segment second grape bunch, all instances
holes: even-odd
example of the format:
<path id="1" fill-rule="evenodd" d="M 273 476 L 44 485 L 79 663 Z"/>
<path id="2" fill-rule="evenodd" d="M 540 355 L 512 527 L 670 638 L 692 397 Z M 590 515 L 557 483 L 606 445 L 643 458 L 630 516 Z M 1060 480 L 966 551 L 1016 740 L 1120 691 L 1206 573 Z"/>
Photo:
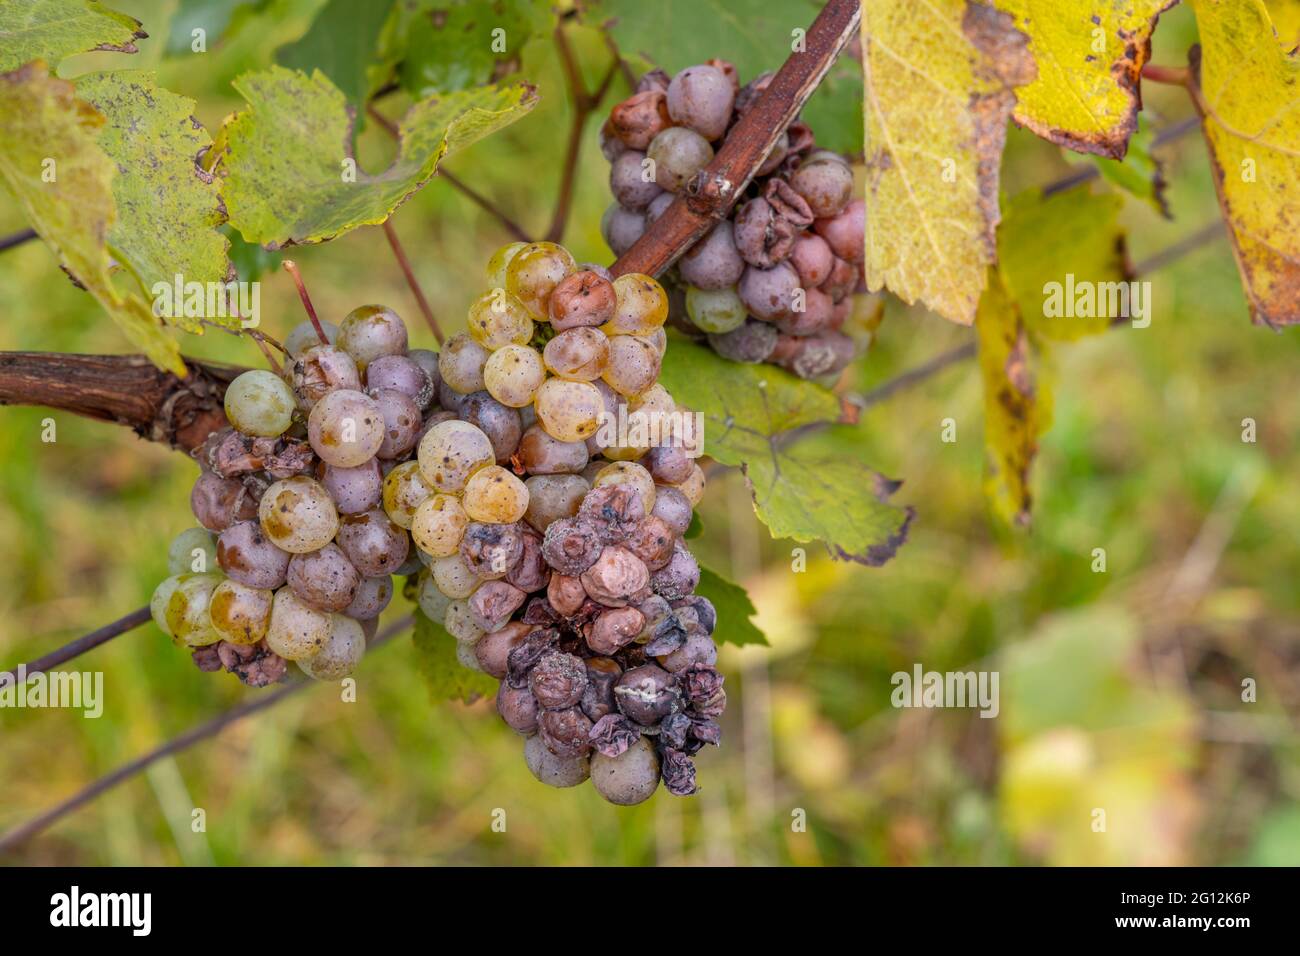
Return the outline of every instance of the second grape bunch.
<path id="1" fill-rule="evenodd" d="M 847 158 L 816 146 L 813 130 L 797 117 L 780 135 L 731 213 L 689 248 L 669 273 L 673 323 L 688 334 L 705 340 L 719 354 L 732 361 L 775 364 L 805 379 L 838 375 L 869 342 L 880 316 L 849 323 L 863 290 L 865 204 L 854 196 L 854 174 Z M 602 222 L 604 237 L 616 255 L 623 255 L 710 162 L 742 117 L 755 105 L 773 78 L 765 73 L 741 88 L 734 65 L 717 58 L 670 76 L 658 69 L 644 74 L 632 96 L 614 106 L 601 132 L 601 146 L 611 165 L 609 183 L 614 200 Z"/>
<path id="2" fill-rule="evenodd" d="M 501 680 L 496 705 L 505 723 L 525 738 L 525 761 L 540 781 L 563 788 L 590 779 L 603 797 L 618 804 L 637 803 L 651 796 L 661 780 L 676 795 L 696 792 L 694 756 L 705 743 L 718 743 L 725 698 L 712 634 L 717 618 L 708 600 L 694 594 L 700 570 L 682 540 L 704 491 L 704 477 L 680 423 L 686 420 L 658 379 L 666 344 L 667 295 L 657 281 L 645 275 L 612 276 L 600 265 L 580 265 L 556 243 L 508 244 L 491 257 L 487 290 L 470 305 L 466 332 L 449 340 L 439 357 L 439 403 L 457 416 L 430 428 L 405 481 L 421 486 L 402 497 L 419 503 L 408 514 L 412 538 L 427 567 L 415 584 L 419 604 L 458 640 L 461 661 Z"/>

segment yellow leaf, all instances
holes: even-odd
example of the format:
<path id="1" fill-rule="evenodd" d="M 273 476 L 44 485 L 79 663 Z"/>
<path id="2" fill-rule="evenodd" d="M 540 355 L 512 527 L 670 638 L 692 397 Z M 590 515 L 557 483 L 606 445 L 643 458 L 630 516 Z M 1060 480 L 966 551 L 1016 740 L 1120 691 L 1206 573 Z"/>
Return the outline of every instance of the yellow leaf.
<path id="1" fill-rule="evenodd" d="M 1150 54 L 1150 37 L 1160 13 L 1173 6 L 1176 0 L 1110 0 L 1104 3 L 1079 4 L 1076 0 L 994 0 L 995 6 L 1013 15 L 1016 27 L 1029 36 L 1029 52 L 1037 65 L 1037 79 L 1016 91 L 1015 120 L 1050 141 L 1083 152 L 1122 159 L 1131 133 L 1136 132 L 1139 103 L 1138 84 L 1142 68 Z"/>
<path id="2" fill-rule="evenodd" d="M 1300 48 L 1300 0 L 1265 0 L 1279 42 L 1287 52 Z"/>
<path id="3" fill-rule="evenodd" d="M 872 292 L 886 287 L 909 303 L 919 301 L 948 319 L 965 324 L 973 323 L 988 266 L 996 260 L 999 172 L 1007 119 L 1015 103 L 1013 88 L 1034 78 L 1034 65 L 1026 50 L 1027 37 L 1012 27 L 1011 17 L 981 4 L 959 0 L 929 0 L 916 4 L 887 0 L 864 0 L 862 24 L 867 178 L 866 274 Z"/>
<path id="4" fill-rule="evenodd" d="M 1300 323 L 1300 140 L 1300 56 L 1283 52 L 1261 0 L 1193 0 L 1202 44 L 1192 52 L 1192 75 L 1199 89 L 1195 96 L 1210 150 L 1217 192 L 1232 237 L 1234 252 L 1254 321 L 1276 327 Z"/>
<path id="5" fill-rule="evenodd" d="M 1024 528 L 1029 525 L 1031 508 L 1030 471 L 1037 452 L 1039 435 L 1047 429 L 1050 419 L 1050 396 L 1038 381 L 1039 375 L 1035 368 L 1041 358 L 1031 341 L 1020 311 L 995 270 L 990 270 L 988 287 L 980 303 L 976 324 L 984 395 L 985 439 L 987 462 L 986 493 L 997 515 L 1007 522 Z"/>
<path id="6" fill-rule="evenodd" d="M 153 314 L 149 304 L 133 293 L 122 294 L 114 285 L 108 239 L 117 219 L 112 187 L 117 168 L 98 143 L 106 118 L 91 105 L 77 98 L 72 84 L 49 74 L 44 62 L 37 61 L 11 73 L 0 74 L 0 183 L 11 193 L 34 230 L 55 251 L 64 270 L 97 299 L 132 342 L 158 366 L 181 376 L 187 375 L 176 344 Z"/>

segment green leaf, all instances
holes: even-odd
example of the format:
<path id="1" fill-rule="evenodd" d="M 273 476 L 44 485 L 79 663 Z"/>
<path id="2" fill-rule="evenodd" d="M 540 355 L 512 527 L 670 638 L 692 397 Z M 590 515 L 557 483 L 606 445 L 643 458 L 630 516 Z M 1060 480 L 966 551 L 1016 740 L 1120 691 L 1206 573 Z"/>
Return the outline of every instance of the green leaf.
<path id="1" fill-rule="evenodd" d="M 1285 53 L 1279 44 L 1267 10 L 1259 0 L 1216 3 L 1193 0 L 1202 46 L 1192 51 L 1193 71 L 1201 90 L 1196 98 L 1209 148 L 1218 197 L 1229 228 L 1253 321 L 1275 327 L 1300 324 L 1300 218 L 1295 190 L 1300 182 L 1300 111 L 1297 107 L 1297 91 L 1300 87 L 1300 53 Z"/>
<path id="2" fill-rule="evenodd" d="M 256 280 L 261 276 L 279 267 L 282 257 L 279 253 L 265 249 L 259 245 L 247 242 L 237 231 L 227 226 L 226 233 L 230 241 L 229 259 L 240 281 L 249 282 Z"/>
<path id="3" fill-rule="evenodd" d="M 1078 151 L 1118 158 L 1124 157 L 1126 143 L 1137 128 L 1139 77 L 1150 52 L 1150 38 L 1160 13 L 1172 6 L 1177 0 L 1118 0 L 1089 4 L 1082 11 L 1076 0 L 993 0 L 994 6 L 1013 15 L 1016 27 L 1029 37 L 1029 54 L 1037 64 L 1037 77 L 1016 90 L 1015 120 L 1045 139 Z"/>
<path id="4" fill-rule="evenodd" d="M 819 147 L 850 155 L 860 154 L 863 149 L 863 114 L 860 107 L 864 92 L 861 66 L 847 55 L 841 55 L 801 111 L 801 119 L 809 125 L 814 132 Z"/>
<path id="5" fill-rule="evenodd" d="M 7 72 L 39 58 L 56 67 L 65 57 L 89 51 L 139 52 L 133 41 L 146 37 L 139 21 L 90 0 L 0 0 L 0 72 Z"/>
<path id="6" fill-rule="evenodd" d="M 1034 62 L 1026 51 L 1027 38 L 1012 27 L 1010 17 L 986 6 L 957 0 L 938 0 L 916 5 L 889 0 L 864 0 L 862 29 L 866 91 L 866 273 L 871 292 L 886 287 L 910 304 L 918 301 L 953 322 L 972 323 L 989 266 L 995 261 L 1000 165 L 1008 116 L 1015 104 L 1015 87 L 1034 78 Z"/>
<path id="7" fill-rule="evenodd" d="M 1098 169 L 1102 177 L 1108 182 L 1127 193 L 1147 203 L 1165 218 L 1173 218 L 1165 197 L 1166 182 L 1163 162 L 1153 154 L 1154 135 L 1149 124 L 1143 117 L 1139 116 L 1138 131 L 1129 139 L 1128 150 L 1122 161 L 1093 155 L 1088 158 Z"/>
<path id="8" fill-rule="evenodd" d="M 360 106 L 368 95 L 367 69 L 376 53 L 381 32 L 393 6 L 393 0 L 369 0 L 359 4 L 352 0 L 328 0 L 318 13 L 307 32 L 298 40 L 280 49 L 276 56 L 277 63 L 288 68 L 304 71 L 318 69 L 327 76 L 353 106 Z"/>
<path id="9" fill-rule="evenodd" d="M 1124 233 L 1118 219 L 1123 207 L 1123 197 L 1111 192 L 1095 192 L 1083 186 L 1045 197 L 1037 190 L 1027 190 L 1010 200 L 998 237 L 999 271 L 1030 332 L 1047 339 L 1072 340 L 1106 331 L 1116 316 L 1105 314 L 1094 316 L 1048 316 L 1046 307 L 1050 286 L 1060 287 L 1063 298 L 1069 288 L 1082 288 L 1085 283 L 1105 292 L 1112 284 L 1130 280 Z"/>
<path id="10" fill-rule="evenodd" d="M 426 1 L 411 22 L 403 39 L 406 45 L 399 73 L 399 83 L 414 97 L 419 99 L 437 92 L 450 92 L 497 81 L 517 71 L 520 52 L 530 38 L 548 28 L 553 21 L 549 0 L 498 0 L 492 3 L 465 3 L 431 2 Z"/>
<path id="11" fill-rule="evenodd" d="M 197 164 L 200 153 L 211 145 L 211 138 L 193 116 L 194 101 L 158 87 L 152 73 L 122 71 L 85 75 L 77 80 L 77 91 L 108 119 L 98 138 L 100 145 L 118 167 L 112 188 L 118 217 L 108 238 L 114 257 L 138 280 L 145 294 L 158 282 L 172 287 L 178 274 L 183 282 L 220 283 L 230 279 L 226 237 L 217 229 L 225 221 L 216 179 Z M 170 320 L 190 332 L 201 331 L 198 319 L 181 317 Z M 209 321 L 231 328 L 239 327 L 239 316 L 211 316 Z"/>
<path id="12" fill-rule="evenodd" d="M 271 0 L 180 0 L 169 26 L 165 51 L 168 55 L 185 54 L 192 52 L 194 29 L 203 29 L 206 49 L 210 51 L 219 42 L 238 10 L 243 7 L 253 11 L 265 9 Z"/>
<path id="13" fill-rule="evenodd" d="M 431 620 L 416 608 L 413 638 L 417 667 L 426 683 L 431 698 L 436 704 L 448 700 L 458 700 L 468 703 L 480 698 L 494 696 L 498 682 L 485 673 L 464 667 L 456 658 L 456 641 L 441 625 Z"/>
<path id="14" fill-rule="evenodd" d="M 700 571 L 700 580 L 695 593 L 707 598 L 714 606 L 717 613 L 717 623 L 713 637 L 717 643 L 728 643 L 740 646 L 753 644 L 767 646 L 769 642 L 764 634 L 752 621 L 757 611 L 744 588 L 701 566 Z"/>
<path id="15" fill-rule="evenodd" d="M 442 159 L 524 116 L 536 103 L 535 90 L 527 84 L 462 91 L 416 103 L 401 121 L 398 154 L 388 169 L 374 176 L 357 169 L 354 182 L 345 181 L 344 172 L 355 163 L 351 148 L 352 126 L 343 94 L 318 70 L 310 76 L 273 66 L 270 70 L 243 75 L 234 84 L 250 105 L 228 120 L 222 134 L 227 149 L 218 166 L 230 221 L 248 240 L 271 248 L 324 241 L 364 225 L 381 224 L 397 207 L 432 177 Z"/>
<path id="16" fill-rule="evenodd" d="M 187 374 L 176 344 L 153 314 L 148 304 L 135 292 L 122 293 L 115 287 L 111 275 L 112 257 L 108 243 L 116 222 L 113 188 L 116 166 L 98 143 L 106 124 L 105 116 L 77 97 L 72 83 L 50 76 L 44 63 L 35 63 L 0 76 L 0 181 L 17 202 L 30 225 L 55 252 L 63 268 L 97 299 L 132 342 L 160 367 L 183 376 Z M 53 181 L 44 181 L 47 170 L 54 173 Z"/>
<path id="17" fill-rule="evenodd" d="M 756 513 L 774 536 L 804 542 L 821 540 L 833 556 L 872 565 L 884 564 L 906 538 L 913 510 L 892 505 L 886 500 L 899 486 L 865 466 L 866 447 L 859 428 L 834 424 L 840 413 L 840 401 L 828 390 L 767 365 L 744 365 L 726 361 L 710 350 L 674 336 L 666 355 L 660 380 L 680 405 L 704 415 L 703 453 L 726 465 L 741 467 L 748 481 Z"/>
<path id="18" fill-rule="evenodd" d="M 692 511 L 691 521 L 683 535 L 683 539 L 693 539 L 699 537 L 703 532 L 703 525 L 700 519 L 697 511 Z"/>
<path id="19" fill-rule="evenodd" d="M 735 64 L 742 84 L 763 72 L 776 70 L 791 53 L 792 29 L 806 29 L 819 11 L 816 3 L 774 3 L 769 0 L 659 0 L 653 4 L 639 0 L 599 0 L 585 15 L 592 24 L 612 20 L 611 32 L 624 55 L 638 55 L 671 73 L 718 56 Z"/>

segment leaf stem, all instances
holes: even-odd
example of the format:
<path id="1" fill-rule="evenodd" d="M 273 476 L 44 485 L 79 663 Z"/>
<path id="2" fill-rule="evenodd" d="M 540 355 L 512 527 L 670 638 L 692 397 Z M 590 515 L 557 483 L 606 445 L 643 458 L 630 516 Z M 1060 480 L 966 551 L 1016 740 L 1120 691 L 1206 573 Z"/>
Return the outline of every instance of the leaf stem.
<path id="1" fill-rule="evenodd" d="M 445 181 L 498 221 L 517 241 L 528 242 L 532 239 L 527 232 L 489 199 L 473 189 L 440 165 L 435 174 Z M 367 105 L 367 113 L 394 139 L 400 138 L 399 127 L 381 113 L 372 105 Z"/>
<path id="2" fill-rule="evenodd" d="M 1149 80 L 1155 83 L 1183 86 L 1188 86 L 1191 81 L 1190 70 L 1186 67 L 1175 67 L 1148 63 L 1142 69 L 1141 75 L 1144 80 Z"/>
<path id="3" fill-rule="evenodd" d="M 595 92 L 588 90 L 582 78 L 579 66 L 561 21 L 555 28 L 554 37 L 569 94 L 572 113 L 568 140 L 555 207 L 545 238 L 555 243 L 562 239 L 570 212 L 579 165 L 581 145 L 587 122 L 592 112 L 598 108 L 618 71 L 621 61 L 616 54 Z"/>
<path id="4" fill-rule="evenodd" d="M 29 228 L 7 236 L 0 237 L 0 253 L 25 243 L 37 237 L 36 231 Z"/>
<path id="5" fill-rule="evenodd" d="M 425 319 L 437 342 L 441 346 L 444 341 L 444 337 L 433 311 L 420 285 L 390 218 L 381 225 L 395 257 Z"/>
<path id="6" fill-rule="evenodd" d="M 283 267 L 291 276 L 297 289 L 300 299 L 312 325 L 316 332 L 321 344 L 326 345 L 330 344 L 327 336 L 321 324 L 301 276 L 300 272 L 294 261 L 285 259 L 282 263 Z"/>

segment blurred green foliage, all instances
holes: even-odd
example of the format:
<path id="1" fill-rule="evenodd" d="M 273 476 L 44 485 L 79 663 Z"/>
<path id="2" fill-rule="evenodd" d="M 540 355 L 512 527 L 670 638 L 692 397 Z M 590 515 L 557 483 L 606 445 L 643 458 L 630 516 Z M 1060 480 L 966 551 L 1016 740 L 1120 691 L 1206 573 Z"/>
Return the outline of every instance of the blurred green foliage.
<path id="1" fill-rule="evenodd" d="M 1300 705 L 1299 409 L 1293 401 L 1297 339 L 1251 327 L 1228 246 L 1218 240 L 1151 274 L 1156 316 L 1149 328 L 1105 334 L 1059 350 L 1052 423 L 1035 464 L 1033 531 L 1012 536 L 990 521 L 983 493 L 982 400 L 977 366 L 967 361 L 865 410 L 850 455 L 904 483 L 893 499 L 918 509 L 908 542 L 883 569 L 832 561 L 816 546 L 767 539 L 739 473 L 720 469 L 711 477 L 697 549 L 703 563 L 746 585 L 770 645 L 722 649 L 729 696 L 722 749 L 700 757 L 702 794 L 620 810 L 588 789 L 553 791 L 535 783 L 522 763 L 521 742 L 492 716 L 490 703 L 431 705 L 409 638 L 377 650 L 360 671 L 357 703 L 344 703 L 332 687 L 312 688 L 104 795 L 4 861 L 83 864 L 746 863 L 837 864 L 1300 863 L 1300 751 L 1293 728 Z M 0 663 L 26 660 L 142 604 L 165 573 L 166 542 L 192 521 L 186 503 L 195 465 L 120 428 L 32 408 L 4 408 L 0 436 Z M 259 691 L 201 672 L 150 624 L 84 657 L 80 665 L 104 671 L 106 713 L 94 721 L 68 711 L 0 711 L 0 830 L 21 822 L 120 763 Z M 152 33 L 130 65 L 159 69 L 159 85 L 196 99 L 209 130 L 239 104 L 229 80 L 273 61 L 277 48 L 304 35 L 320 0 L 223 5 L 229 23 L 207 53 L 163 57 L 172 15 L 197 4 L 117 0 Z M 448 167 L 536 233 L 550 220 L 569 121 L 562 74 L 549 38 L 535 37 L 521 51 L 520 72 L 542 95 L 532 115 L 448 161 Z M 445 328 L 459 329 L 489 254 L 508 238 L 491 217 L 436 177 L 393 220 Z M 70 285 L 39 242 L 0 255 L 0 349 L 126 352 L 124 341 L 90 298 Z M 432 346 L 379 229 L 294 251 L 323 317 L 336 320 L 361 302 L 389 302 L 410 320 L 415 346 Z M 1122 215 L 1136 262 L 1168 247 L 1218 216 L 1203 145 L 1195 134 L 1157 151 L 1168 163 L 1170 222 L 1141 200 L 1127 200 Z M 973 334 L 890 300 L 874 349 L 845 376 L 847 393 L 865 392 Z M 1001 675 L 1001 713 L 891 708 L 891 675 L 920 663 L 927 670 L 996 670 Z M 597 226 L 608 195 L 593 122 L 580 150 L 581 175 L 565 241 L 579 260 L 609 261 Z M 1058 150 L 1013 130 L 1003 172 L 1009 192 L 1041 186 L 1071 171 Z M 273 268 L 264 275 L 264 328 L 281 334 L 301 319 L 292 286 Z M 1181 7 L 1161 17 L 1153 60 L 1182 63 L 1196 27 Z M 182 341 L 187 354 L 250 365 L 261 360 L 248 342 L 212 332 Z M 608 63 L 599 32 L 575 26 L 571 41 L 591 83 Z M 1144 90 L 1156 126 L 1190 114 L 1180 90 Z M 382 168 L 393 153 L 381 130 L 365 128 L 357 145 L 363 168 Z M 123 66 L 120 54 L 88 54 L 65 63 L 62 75 Z M 11 204 L 0 203 L 0 234 L 24 227 Z M 956 420 L 957 442 L 940 442 L 942 419 Z M 207 832 L 191 832 L 192 809 L 206 810 Z M 1241 441 L 1244 418 L 1257 422 L 1258 442 Z M 722 32 L 709 50 L 724 57 L 733 38 Z M 45 418 L 55 419 L 57 442 L 40 441 Z M 1242 703 L 1245 678 L 1257 683 L 1257 702 Z M 807 21 L 810 5 L 790 3 L 794 23 Z M 665 49 L 689 28 L 676 26 L 659 40 Z M 491 829 L 496 809 L 506 811 L 506 832 Z M 606 107 L 628 90 L 616 80 Z M 404 93 L 383 108 L 398 116 Z"/>

